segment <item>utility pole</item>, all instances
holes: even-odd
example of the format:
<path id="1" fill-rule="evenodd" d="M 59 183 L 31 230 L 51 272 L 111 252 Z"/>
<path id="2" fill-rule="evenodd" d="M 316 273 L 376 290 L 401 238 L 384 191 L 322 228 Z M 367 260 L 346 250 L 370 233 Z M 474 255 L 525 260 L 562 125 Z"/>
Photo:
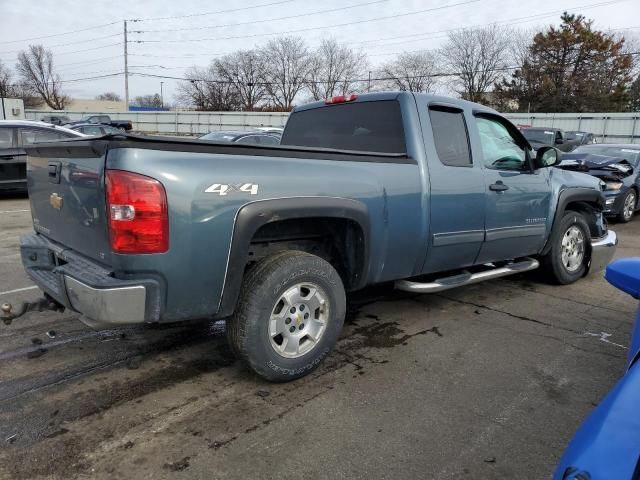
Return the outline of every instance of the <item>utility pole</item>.
<path id="1" fill-rule="evenodd" d="M 160 92 L 161 104 L 161 108 L 165 107 L 164 106 L 163 97 L 163 81 L 160 81 Z"/>
<path id="2" fill-rule="evenodd" d="M 371 84 L 371 71 L 369 71 L 368 74 L 368 83 L 367 92 L 370 92 Z"/>
<path id="3" fill-rule="evenodd" d="M 127 112 L 129 108 L 129 98 L 128 75 L 128 51 L 127 28 L 127 20 L 124 20 L 124 71 L 125 93 L 125 107 Z"/>

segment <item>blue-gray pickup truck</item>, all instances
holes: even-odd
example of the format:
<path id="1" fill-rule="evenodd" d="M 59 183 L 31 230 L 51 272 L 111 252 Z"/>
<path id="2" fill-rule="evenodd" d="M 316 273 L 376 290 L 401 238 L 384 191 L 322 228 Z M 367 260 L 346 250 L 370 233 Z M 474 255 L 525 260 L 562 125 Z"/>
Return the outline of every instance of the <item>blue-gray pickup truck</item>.
<path id="1" fill-rule="evenodd" d="M 528 142 L 510 121 L 483 105 L 426 94 L 387 92 L 334 98 L 297 107 L 289 117 L 280 146 L 254 146 L 123 135 L 66 141 L 31 147 L 28 159 L 28 186 L 35 232 L 21 237 L 22 260 L 27 273 L 53 303 L 79 312 L 84 322 L 97 327 L 146 322 L 172 322 L 190 319 L 227 319 L 227 337 L 233 352 L 258 374 L 272 381 L 292 380 L 311 371 L 328 355 L 340 334 L 346 309 L 346 293 L 380 282 L 395 282 L 396 288 L 414 292 L 434 292 L 543 266 L 551 280 L 565 285 L 603 267 L 613 256 L 617 240 L 604 221 L 600 180 L 584 174 L 553 168 L 560 160 L 556 148 L 542 147 L 533 159 Z"/>

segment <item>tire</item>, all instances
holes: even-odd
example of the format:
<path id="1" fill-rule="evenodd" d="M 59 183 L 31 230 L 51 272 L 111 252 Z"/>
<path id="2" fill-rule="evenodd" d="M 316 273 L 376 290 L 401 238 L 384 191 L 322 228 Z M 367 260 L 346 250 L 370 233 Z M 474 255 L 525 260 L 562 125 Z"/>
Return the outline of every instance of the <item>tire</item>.
<path id="1" fill-rule="evenodd" d="M 590 242 L 590 231 L 587 223 L 582 214 L 572 211 L 567 211 L 560 222 L 557 231 L 552 234 L 552 246 L 548 254 L 542 258 L 543 266 L 552 277 L 555 282 L 563 285 L 573 283 L 583 276 L 586 270 L 588 255 L 587 247 Z"/>
<path id="2" fill-rule="evenodd" d="M 625 223 L 629 222 L 633 218 L 635 210 L 637 203 L 637 195 L 635 189 L 630 189 L 625 195 L 622 203 L 621 212 L 617 215 L 616 220 L 621 223 Z"/>
<path id="3" fill-rule="evenodd" d="M 227 321 L 227 337 L 231 349 L 247 366 L 264 379 L 276 382 L 291 381 L 312 372 L 332 350 L 342 330 L 346 309 L 346 296 L 342 281 L 336 270 L 322 258 L 301 251 L 286 251 L 263 259 L 246 273 L 235 314 Z"/>

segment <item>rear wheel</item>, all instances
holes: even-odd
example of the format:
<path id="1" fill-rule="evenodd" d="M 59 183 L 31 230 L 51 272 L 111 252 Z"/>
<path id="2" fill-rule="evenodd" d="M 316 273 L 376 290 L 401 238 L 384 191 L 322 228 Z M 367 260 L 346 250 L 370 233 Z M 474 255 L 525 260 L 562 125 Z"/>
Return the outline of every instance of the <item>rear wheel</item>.
<path id="1" fill-rule="evenodd" d="M 637 196 L 635 190 L 631 189 L 626 193 L 624 198 L 621 210 L 617 217 L 618 222 L 626 223 L 630 221 L 633 217 L 636 208 L 637 200 Z"/>
<path id="2" fill-rule="evenodd" d="M 336 270 L 322 258 L 299 251 L 290 251 L 267 257 L 246 273 L 235 315 L 227 322 L 227 337 L 233 351 L 257 374 L 270 381 L 286 381 L 301 377 L 314 370 L 333 348 L 342 329 L 346 308 L 346 299 L 343 284 Z"/>
<path id="3" fill-rule="evenodd" d="M 568 284 L 575 282 L 585 274 L 587 257 L 587 247 L 590 241 L 590 232 L 587 222 L 580 213 L 569 211 L 563 217 L 558 227 L 557 232 L 552 235 L 550 252 L 543 258 L 543 265 L 557 283 Z"/>

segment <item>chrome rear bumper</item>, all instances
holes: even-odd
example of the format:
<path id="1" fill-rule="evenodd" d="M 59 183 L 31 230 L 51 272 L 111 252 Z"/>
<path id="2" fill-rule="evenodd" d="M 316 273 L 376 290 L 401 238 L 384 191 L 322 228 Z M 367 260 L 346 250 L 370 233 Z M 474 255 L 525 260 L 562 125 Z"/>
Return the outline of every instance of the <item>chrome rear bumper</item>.
<path id="1" fill-rule="evenodd" d="M 94 328 L 107 328 L 119 325 L 158 321 L 160 312 L 160 289 L 157 281 L 149 278 L 121 279 L 116 277 L 113 272 L 89 259 L 67 249 L 39 234 L 32 233 L 21 236 L 21 250 L 22 262 L 26 272 L 38 287 L 62 305 L 82 314 L 81 321 Z"/>

